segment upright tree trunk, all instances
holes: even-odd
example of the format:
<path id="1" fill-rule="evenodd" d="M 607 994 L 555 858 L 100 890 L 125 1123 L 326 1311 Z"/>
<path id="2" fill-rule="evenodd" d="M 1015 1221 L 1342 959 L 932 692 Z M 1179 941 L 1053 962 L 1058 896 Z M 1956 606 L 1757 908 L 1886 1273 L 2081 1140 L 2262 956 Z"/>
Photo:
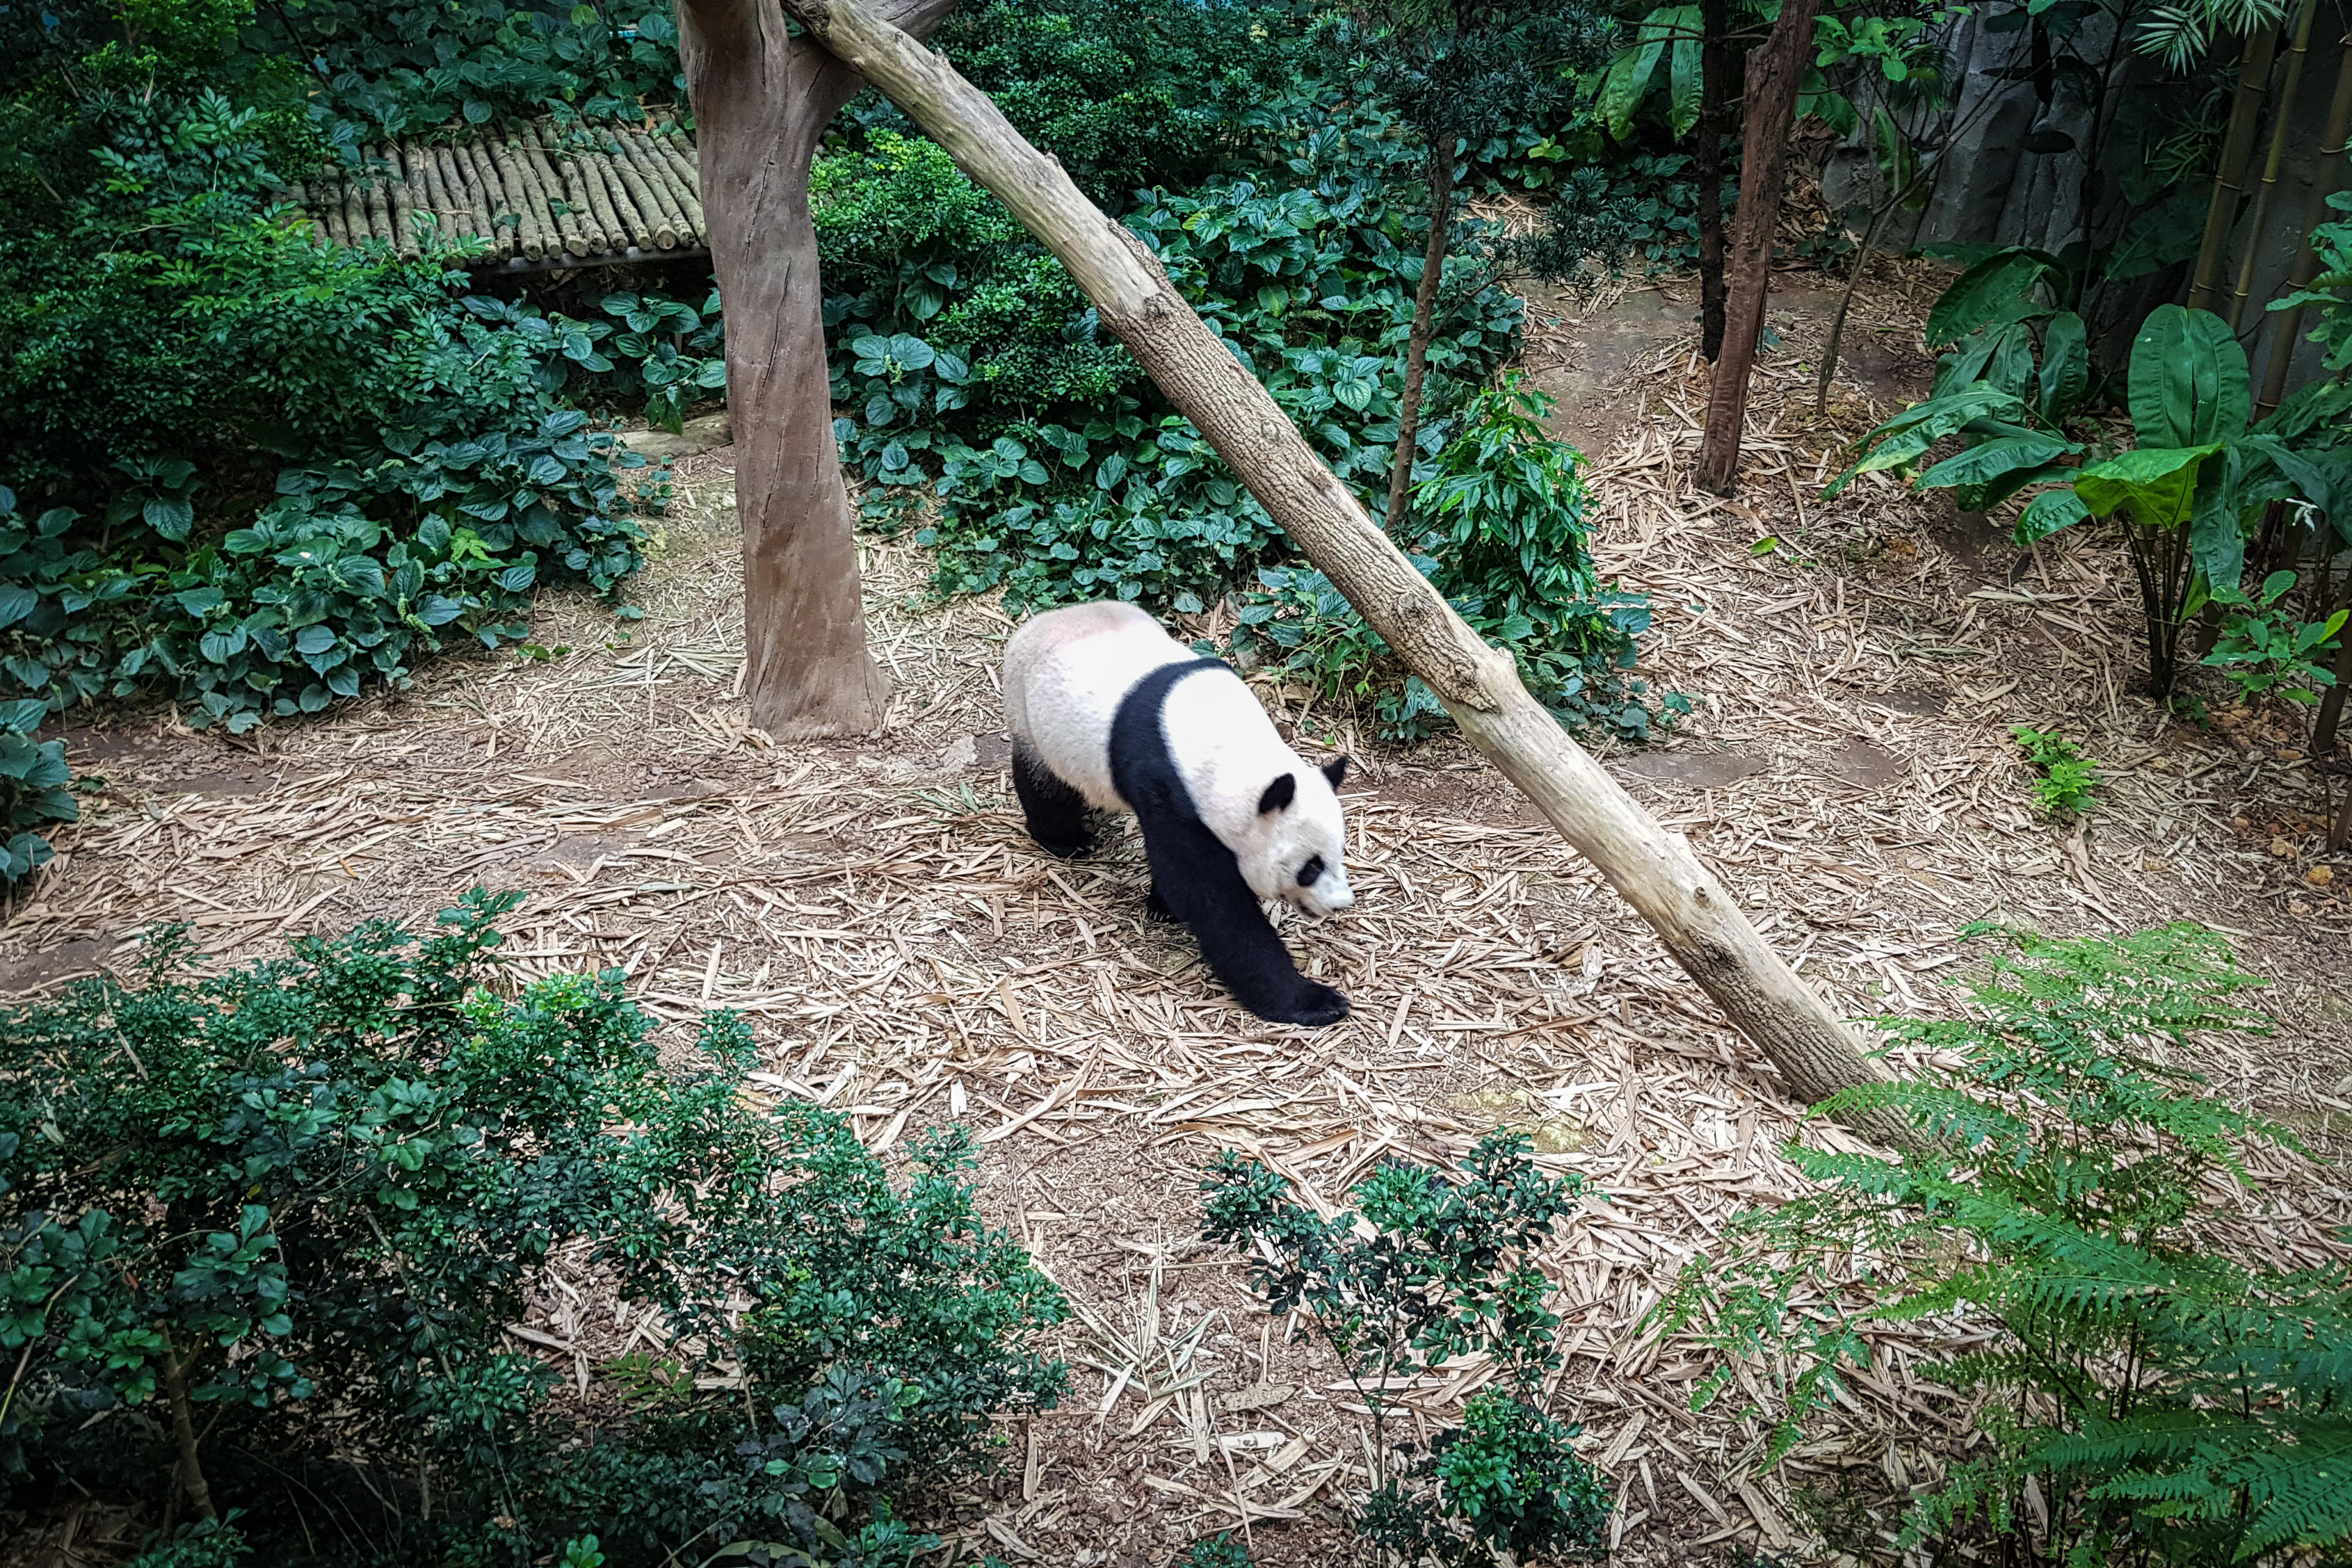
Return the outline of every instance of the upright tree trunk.
<path id="1" fill-rule="evenodd" d="M 1785 0 L 1767 44 L 1748 57 L 1743 103 L 1743 166 L 1727 284 L 1726 330 L 1722 352 L 1716 360 L 1697 483 L 1717 495 L 1729 495 L 1735 486 L 1750 372 L 1762 325 L 1788 147 L 1800 86 L 1811 52 L 1818 0 Z"/>
<path id="2" fill-rule="evenodd" d="M 867 651 L 854 524 L 833 432 L 817 254 L 807 176 L 825 125 L 865 83 L 813 39 L 791 37 L 774 0 L 679 0 L 680 53 L 698 123 L 700 179 L 714 268 L 727 310 L 728 399 L 739 455 L 736 479 L 743 540 L 746 682 L 753 722 L 778 738 L 866 733 L 881 725 L 889 683 Z M 919 37 L 937 27 L 954 0 L 895 0 L 885 7 L 895 22 Z"/>
<path id="3" fill-rule="evenodd" d="M 1712 364 L 1719 358 L 1725 333 L 1725 250 L 1721 190 L 1724 161 L 1722 148 L 1729 95 L 1729 0 L 1702 0 L 1701 92 L 1694 155 L 1700 284 L 1703 356 Z"/>
<path id="4" fill-rule="evenodd" d="M 1448 248 L 1454 183 L 1452 137 L 1445 137 L 1443 150 L 1433 145 L 1429 175 L 1431 200 L 1429 230 L 1409 336 L 1405 371 L 1400 402 L 1399 433 L 1389 488 L 1386 524 L 1392 534 L 1405 520 L 1429 347 L 1433 332 L 1434 311 Z"/>
<path id="5" fill-rule="evenodd" d="M 1100 317 L 1267 509 L 1413 671 L 1436 692 L 1468 739 L 1498 765 L 1658 933 L 1668 951 L 1764 1053 L 1790 1093 L 1808 1102 L 1885 1078 L 1828 1005 L 1780 962 L 1680 835 L 1663 829 L 1528 694 L 1508 654 L 1484 645 L 1311 449 L 1269 394 L 1175 292 L 1164 271 L 1139 239 L 1090 204 L 1055 162 L 1026 143 L 982 93 L 856 0 L 788 0 L 803 24 L 882 89 L 1053 251 L 1097 306 Z M 1906 1141 L 1908 1127 L 1889 1111 L 1852 1111 L 1848 1123 L 1888 1141 Z"/>

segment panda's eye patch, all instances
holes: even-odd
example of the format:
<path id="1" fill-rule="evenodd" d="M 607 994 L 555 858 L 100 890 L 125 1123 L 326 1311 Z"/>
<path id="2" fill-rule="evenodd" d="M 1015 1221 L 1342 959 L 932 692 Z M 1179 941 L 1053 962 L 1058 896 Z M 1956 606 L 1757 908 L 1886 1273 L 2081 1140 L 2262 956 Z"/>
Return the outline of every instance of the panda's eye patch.
<path id="1" fill-rule="evenodd" d="M 1310 858 L 1298 870 L 1296 880 L 1300 886 L 1312 886 L 1320 877 L 1326 868 L 1324 859 L 1318 855 Z"/>

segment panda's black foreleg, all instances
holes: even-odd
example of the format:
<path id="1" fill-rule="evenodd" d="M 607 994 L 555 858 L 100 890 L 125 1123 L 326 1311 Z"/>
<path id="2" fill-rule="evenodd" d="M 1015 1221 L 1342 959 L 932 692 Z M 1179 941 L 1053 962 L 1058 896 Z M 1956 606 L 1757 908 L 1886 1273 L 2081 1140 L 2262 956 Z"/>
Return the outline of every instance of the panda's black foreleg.
<path id="1" fill-rule="evenodd" d="M 1084 854 L 1095 846 L 1085 799 L 1076 789 L 1053 773 L 1023 740 L 1013 740 L 1012 772 L 1015 793 L 1023 808 L 1028 831 L 1037 843 L 1057 856 L 1067 858 Z"/>
<path id="2" fill-rule="evenodd" d="M 1213 973 L 1244 1008 L 1267 1021 L 1318 1026 L 1332 1024 L 1347 1015 L 1349 1004 L 1339 991 L 1302 976 L 1241 873 L 1233 852 L 1191 811 L 1156 811 L 1147 805 L 1138 810 L 1154 883 L 1146 910 L 1181 921 L 1192 930 Z"/>

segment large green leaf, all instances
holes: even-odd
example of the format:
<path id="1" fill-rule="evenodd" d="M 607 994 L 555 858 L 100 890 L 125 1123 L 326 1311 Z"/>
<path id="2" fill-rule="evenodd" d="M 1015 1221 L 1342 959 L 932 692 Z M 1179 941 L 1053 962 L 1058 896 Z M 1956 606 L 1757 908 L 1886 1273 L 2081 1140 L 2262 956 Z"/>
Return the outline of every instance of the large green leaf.
<path id="1" fill-rule="evenodd" d="M 1991 320 L 2021 299 L 2031 299 L 2035 288 L 2045 279 L 2058 275 L 2060 269 L 2054 257 L 2022 246 L 1999 251 L 1973 264 L 1945 290 L 1931 311 L 1923 336 L 1929 347 L 1953 342 Z"/>
<path id="2" fill-rule="evenodd" d="M 2242 483 L 2249 455 L 2233 447 L 2224 449 L 2221 463 L 2201 465 L 2189 523 L 2190 560 L 2209 584 L 2234 588 L 2243 574 L 2246 509 Z"/>
<path id="3" fill-rule="evenodd" d="M 1672 16 L 1675 32 L 1670 47 L 1669 119 L 1674 134 L 1678 138 L 1688 134 L 1696 124 L 1700 109 L 1702 84 L 1702 62 L 1703 13 L 1699 5 L 1681 5 L 1658 15 Z"/>
<path id="4" fill-rule="evenodd" d="M 2041 469 L 2056 457 L 2080 449 L 2060 438 L 2037 434 L 1997 438 L 1974 446 L 1927 469 L 1915 483 L 1921 489 L 1993 484 L 2017 471 L 2031 472 Z"/>
<path id="5" fill-rule="evenodd" d="M 2073 487 L 2049 490 L 2034 497 L 2020 516 L 2013 534 L 2014 543 L 2021 549 L 2088 518 L 2091 514 Z"/>
<path id="6" fill-rule="evenodd" d="M 2108 260 L 2105 274 L 2110 280 L 2124 281 L 2155 274 L 2195 255 L 2201 242 L 2202 216 L 2210 198 L 2206 189 L 2193 182 L 2168 201 L 2144 214 L 2128 227 Z"/>
<path id="7" fill-rule="evenodd" d="M 2247 358 L 2226 322 L 2213 313 L 2167 304 L 2151 312 L 2135 339 L 2129 364 L 2128 402 L 2138 440 L 2145 448 L 2185 448 L 2232 439 L 2245 433 L 2252 400 Z"/>
<path id="8" fill-rule="evenodd" d="M 1929 399 L 1888 420 L 1862 439 L 1864 455 L 1824 490 L 1824 498 L 1834 496 L 1860 474 L 1907 466 L 1940 441 L 1987 417 L 2026 417 L 2026 410 L 2016 397 L 1979 382 L 1946 395 Z M 2003 430 L 2000 434 L 2026 434 L 2030 432 Z"/>
<path id="9" fill-rule="evenodd" d="M 1622 141 L 1630 138 L 1633 115 L 1648 88 L 1665 45 L 1668 30 L 1665 22 L 1679 7 L 1659 7 L 1644 18 L 1638 30 L 1635 43 L 1615 56 L 1605 76 L 1595 105 L 1612 137 Z"/>
<path id="10" fill-rule="evenodd" d="M 2035 486 L 2059 484 L 2070 486 L 2079 470 L 2063 463 L 2054 463 L 2036 467 L 2013 469 L 1982 484 L 1955 487 L 1955 502 L 1962 511 L 1983 513 Z"/>
<path id="11" fill-rule="evenodd" d="M 2120 455 L 2115 459 L 2084 467 L 2075 478 L 2075 491 L 2093 516 L 2105 518 L 2120 508 L 2128 508 L 2145 527 L 2177 527 L 2189 518 L 2196 497 L 2198 471 L 2203 461 L 2222 448 L 2219 443 L 2198 446 L 2138 448 Z"/>
<path id="12" fill-rule="evenodd" d="M 2041 413 L 2045 421 L 2055 424 L 2080 402 L 2088 388 L 2089 368 L 2085 324 L 2080 315 L 2065 310 L 2053 317 L 2045 330 L 2039 382 Z"/>

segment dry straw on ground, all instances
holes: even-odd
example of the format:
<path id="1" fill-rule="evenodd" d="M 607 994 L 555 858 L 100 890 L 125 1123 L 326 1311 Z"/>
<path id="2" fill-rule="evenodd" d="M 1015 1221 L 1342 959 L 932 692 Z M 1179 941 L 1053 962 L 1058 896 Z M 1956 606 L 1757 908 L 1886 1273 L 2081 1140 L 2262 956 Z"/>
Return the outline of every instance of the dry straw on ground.
<path id="1" fill-rule="evenodd" d="M 373 915 L 420 923 L 472 883 L 523 887 L 509 951 L 521 976 L 616 966 L 678 1050 L 707 1009 L 740 1009 L 761 1040 L 758 1091 L 835 1106 L 886 1153 L 922 1124 L 961 1119 L 982 1143 L 985 1204 L 1087 1307 L 1063 1346 L 1080 1366 L 1069 1407 L 1013 1434 L 1012 1469 L 993 1483 L 923 1500 L 963 1555 L 1056 1563 L 1156 1562 L 1194 1532 L 1249 1523 L 1263 1563 L 1331 1562 L 1346 1539 L 1331 1508 L 1364 1474 L 1354 1396 L 1326 1356 L 1265 1329 L 1229 1262 L 1197 1245 L 1197 1169 L 1221 1145 L 1255 1154 L 1324 1213 L 1382 1157 L 1451 1158 L 1499 1122 L 1528 1128 L 1548 1169 L 1582 1173 L 1596 1194 L 1544 1263 L 1563 1291 L 1569 1360 L 1553 1390 L 1618 1488 L 1620 1551 L 1642 1559 L 1732 1538 L 1783 1545 L 1809 1533 L 1789 1489 L 1865 1469 L 1889 1496 L 1928 1476 L 1970 1414 L 1911 1374 L 1917 1356 L 1955 1342 L 1934 1324 L 1887 1332 L 1832 1430 L 1765 1473 L 1753 1422 L 1686 1408 L 1705 1358 L 1638 1331 L 1661 1290 L 1738 1207 L 1790 1192 L 1786 1139 L 1842 1140 L 1801 1118 L 1635 919 L 1484 765 L 1451 743 L 1382 754 L 1347 715 L 1267 691 L 1303 747 L 1354 749 L 1367 764 L 1349 790 L 1357 908 L 1339 922 L 1284 927 L 1306 967 L 1354 998 L 1349 1020 L 1319 1033 L 1259 1024 L 1224 1000 L 1182 934 L 1142 921 L 1143 864 L 1132 834 L 1074 864 L 1035 852 L 1007 795 L 993 668 L 1009 622 L 986 602 L 928 605 L 919 551 L 867 549 L 874 645 L 900 687 L 882 737 L 777 748 L 746 724 L 729 451 L 687 460 L 633 628 L 587 601 L 550 595 L 533 629 L 549 659 L 457 657 L 428 669 L 413 692 L 239 743 L 126 722 L 78 740 L 77 761 L 111 782 L 0 934 L 14 982 L 43 988 L 124 956 L 140 927 L 190 917 L 220 962 Z M 1739 499 L 1718 502 L 1690 485 L 1705 371 L 1680 329 L 1613 378 L 1617 426 L 1590 470 L 1600 564 L 1660 608 L 1646 674 L 1706 703 L 1681 736 L 1610 764 L 1709 859 L 1801 971 L 1854 1015 L 1946 1010 L 1958 925 L 1991 915 L 2072 932 L 2200 916 L 2233 930 L 2247 966 L 2276 978 L 2277 1040 L 2231 1045 L 2205 1064 L 2225 1092 L 2337 1144 L 2352 1002 L 2351 913 L 2309 882 L 2319 785 L 2290 744 L 2183 728 L 2135 693 L 2133 606 L 2120 553 L 2090 538 L 2021 559 L 1883 482 L 1818 502 L 1836 447 L 1889 402 L 1884 381 L 1840 387 L 1828 429 L 1807 421 L 1818 305 L 1778 313 Z M 614 1399 L 605 1364 L 665 1342 L 661 1324 L 618 1314 L 583 1260 L 566 1254 L 514 1336 L 557 1364 L 592 1406 Z M 2352 1218 L 2336 1176 L 2284 1161 L 2258 1168 L 2237 1246 L 2284 1263 L 2334 1257 L 2326 1228 Z M 2107 764 L 2099 812 L 2073 832 L 2036 819 L 2008 725 L 2058 726 Z M 1867 289 L 1848 340 L 1916 340 L 1920 280 L 1895 268 Z M 1573 386 L 1583 323 L 1566 316 L 1538 331 L 1528 361 L 1547 385 Z M 1411 1394 L 1433 1416 L 1477 1390 L 1492 1367 L 1434 1369 Z"/>

